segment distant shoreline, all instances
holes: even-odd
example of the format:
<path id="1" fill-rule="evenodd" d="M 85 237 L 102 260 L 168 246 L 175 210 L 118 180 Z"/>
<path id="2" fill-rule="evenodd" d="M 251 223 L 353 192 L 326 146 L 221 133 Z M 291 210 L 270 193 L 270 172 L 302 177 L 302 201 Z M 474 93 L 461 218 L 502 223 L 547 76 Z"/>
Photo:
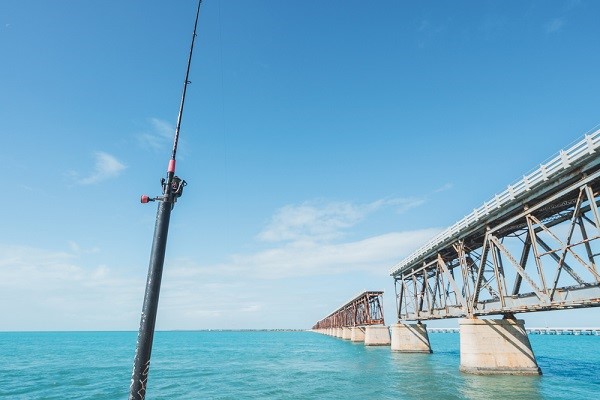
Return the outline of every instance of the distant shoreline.
<path id="1" fill-rule="evenodd" d="M 540 334 L 559 335 L 563 334 L 580 335 L 595 335 L 600 336 L 600 327 L 533 327 L 525 329 L 528 334 Z M 265 329 L 176 329 L 156 330 L 157 333 L 174 332 L 311 332 L 313 329 L 279 328 Z M 5 333 L 137 333 L 137 330 L 0 330 L 0 334 Z M 428 333 L 459 333 L 459 328 L 427 328 Z"/>
<path id="2" fill-rule="evenodd" d="M 175 329 L 157 330 L 154 332 L 307 332 L 312 330 L 310 329 L 295 329 L 289 328 L 291 329 Z M 0 330 L 0 333 L 116 333 L 120 332 L 125 333 L 138 333 L 138 330 Z"/>

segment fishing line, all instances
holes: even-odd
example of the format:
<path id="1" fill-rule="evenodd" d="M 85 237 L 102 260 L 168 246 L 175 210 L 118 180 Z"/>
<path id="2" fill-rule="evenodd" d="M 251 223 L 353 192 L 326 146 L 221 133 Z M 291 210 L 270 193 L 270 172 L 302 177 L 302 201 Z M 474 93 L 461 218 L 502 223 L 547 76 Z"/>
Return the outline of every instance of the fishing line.
<path id="1" fill-rule="evenodd" d="M 188 59 L 181 101 L 177 121 L 174 138 L 171 160 L 175 161 L 176 155 L 178 145 L 181 123 L 185 101 L 186 94 L 188 85 L 192 83 L 189 80 L 189 76 L 194 46 L 197 35 L 197 25 L 199 16 L 200 8 L 202 1 L 203 0 L 199 0 L 198 3 L 191 44 Z"/>

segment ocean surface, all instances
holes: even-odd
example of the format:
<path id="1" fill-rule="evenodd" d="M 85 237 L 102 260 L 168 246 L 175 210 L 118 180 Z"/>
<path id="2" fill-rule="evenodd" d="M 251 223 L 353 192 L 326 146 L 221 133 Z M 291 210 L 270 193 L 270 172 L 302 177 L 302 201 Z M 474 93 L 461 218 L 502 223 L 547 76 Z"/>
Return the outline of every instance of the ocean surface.
<path id="1" fill-rule="evenodd" d="M 455 333 L 430 333 L 430 339 L 434 353 L 429 355 L 392 353 L 388 347 L 370 347 L 311 332 L 267 332 L 178 331 L 156 333 L 146 399 L 435 399 L 600 399 L 600 336 L 564 336 L 530 335 L 530 340 L 544 375 L 537 377 L 467 375 L 459 372 L 459 336 Z M 0 399 L 91 399 L 104 400 L 127 399 L 136 341 L 137 332 L 75 332 L 0 333 Z"/>

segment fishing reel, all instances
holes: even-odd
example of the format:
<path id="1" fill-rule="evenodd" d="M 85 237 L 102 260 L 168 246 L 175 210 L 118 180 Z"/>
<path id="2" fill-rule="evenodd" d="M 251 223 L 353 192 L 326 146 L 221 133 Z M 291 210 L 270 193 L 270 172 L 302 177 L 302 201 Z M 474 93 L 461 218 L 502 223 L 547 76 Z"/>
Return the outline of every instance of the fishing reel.
<path id="1" fill-rule="evenodd" d="M 170 193 L 174 198 L 174 203 L 177 198 L 181 197 L 184 188 L 188 183 L 177 176 L 173 176 L 171 183 L 170 192 L 168 190 L 167 183 L 164 177 L 161 180 L 161 185 L 163 188 L 163 194 Z"/>
<path id="2" fill-rule="evenodd" d="M 183 189 L 188 183 L 177 176 L 174 176 L 171 181 L 170 187 L 165 178 L 161 178 L 161 184 L 163 192 L 163 196 L 159 196 L 152 198 L 147 195 L 142 195 L 140 201 L 144 204 L 155 201 L 165 201 L 172 202 L 174 207 L 174 204 L 177 200 L 183 194 Z"/>

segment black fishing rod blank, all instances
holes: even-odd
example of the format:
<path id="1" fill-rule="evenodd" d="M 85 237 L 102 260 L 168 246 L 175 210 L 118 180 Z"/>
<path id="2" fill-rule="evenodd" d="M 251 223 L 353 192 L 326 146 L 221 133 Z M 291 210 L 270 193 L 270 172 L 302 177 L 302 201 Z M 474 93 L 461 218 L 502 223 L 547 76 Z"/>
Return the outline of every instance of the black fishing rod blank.
<path id="1" fill-rule="evenodd" d="M 197 8 L 193 34 L 190 49 L 175 133 L 172 152 L 168 165 L 166 178 L 161 178 L 162 196 L 151 198 L 145 194 L 141 198 L 141 203 L 159 201 L 152 246 L 145 293 L 141 316 L 131 381 L 130 388 L 129 400 L 141 400 L 145 399 L 153 340 L 160 290 L 171 212 L 178 198 L 182 195 L 186 182 L 175 175 L 176 157 L 179 135 L 187 88 L 190 83 L 189 75 L 200 9 L 202 0 L 199 0 Z"/>

